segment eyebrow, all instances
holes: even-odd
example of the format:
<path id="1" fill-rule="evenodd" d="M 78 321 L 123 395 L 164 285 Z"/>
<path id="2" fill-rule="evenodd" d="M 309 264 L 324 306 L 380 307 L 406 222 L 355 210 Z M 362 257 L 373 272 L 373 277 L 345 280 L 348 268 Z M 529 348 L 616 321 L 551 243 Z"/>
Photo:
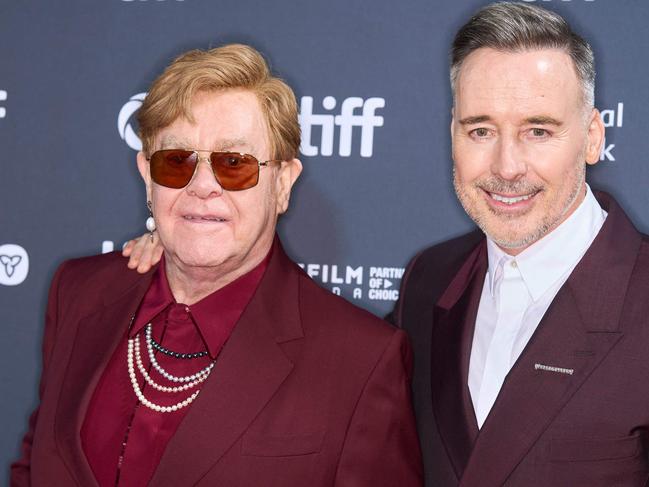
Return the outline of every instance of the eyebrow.
<path id="1" fill-rule="evenodd" d="M 462 125 L 470 125 L 491 121 L 491 117 L 487 115 L 481 115 L 477 116 L 467 117 L 458 121 Z"/>
<path id="2" fill-rule="evenodd" d="M 525 122 L 529 124 L 542 125 L 546 125 L 561 126 L 562 122 L 552 117 L 548 116 L 536 116 L 525 119 Z"/>
<path id="3" fill-rule="evenodd" d="M 236 139 L 227 139 L 219 141 L 217 148 L 220 151 L 229 151 L 236 147 L 246 148 L 248 150 L 252 151 L 253 147 L 243 138 Z"/>
<path id="4" fill-rule="evenodd" d="M 561 126 L 563 123 L 555 118 L 548 116 L 540 115 L 542 116 L 534 116 L 526 118 L 524 121 L 526 124 L 545 125 Z M 462 125 L 472 125 L 492 121 L 491 117 L 487 115 L 470 116 L 458 121 Z"/>
<path id="5" fill-rule="evenodd" d="M 191 145 L 186 141 L 182 141 L 173 135 L 169 135 L 164 137 L 161 141 L 161 149 L 175 148 L 179 148 L 183 149 L 188 147 Z"/>

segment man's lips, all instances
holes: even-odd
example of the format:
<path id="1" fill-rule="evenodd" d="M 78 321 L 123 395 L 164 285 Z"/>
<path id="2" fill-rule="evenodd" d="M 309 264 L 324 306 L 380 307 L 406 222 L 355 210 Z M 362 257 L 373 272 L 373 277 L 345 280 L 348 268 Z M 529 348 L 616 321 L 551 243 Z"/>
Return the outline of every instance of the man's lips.
<path id="1" fill-rule="evenodd" d="M 522 209 L 531 205 L 535 197 L 540 191 L 539 189 L 528 193 L 518 194 L 504 194 L 492 192 L 483 189 L 489 204 L 495 207 L 500 208 Z"/>
<path id="2" fill-rule="evenodd" d="M 205 214 L 190 213 L 186 214 L 181 214 L 183 220 L 193 223 L 221 223 L 229 221 L 229 219 L 223 215 L 213 214 Z"/>

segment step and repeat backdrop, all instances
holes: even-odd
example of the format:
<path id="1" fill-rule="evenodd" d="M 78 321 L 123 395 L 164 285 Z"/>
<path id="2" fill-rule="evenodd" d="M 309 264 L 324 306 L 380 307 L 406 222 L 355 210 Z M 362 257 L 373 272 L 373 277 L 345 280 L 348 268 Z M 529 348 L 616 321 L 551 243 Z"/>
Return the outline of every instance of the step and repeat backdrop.
<path id="1" fill-rule="evenodd" d="M 289 253 L 322 286 L 377 314 L 387 314 L 398 297 L 400 281 L 409 258 L 423 247 L 470 230 L 472 225 L 457 202 L 452 189 L 449 132 L 451 100 L 447 71 L 448 50 L 455 31 L 484 0 L 348 0 L 295 2 L 286 0 L 69 0 L 65 2 L 0 0 L 0 431 L 0 458 L 5 468 L 16 455 L 29 412 L 36 404 L 43 316 L 48 285 L 55 269 L 64 259 L 120 249 L 125 241 L 145 231 L 145 192 L 136 168 L 135 155 L 140 146 L 135 115 L 153 78 L 180 52 L 232 42 L 249 43 L 264 53 L 274 70 L 294 88 L 299 101 L 304 172 L 278 230 Z M 598 63 L 596 106 L 601 110 L 608 131 L 599 164 L 589 170 L 590 185 L 616 195 L 641 230 L 649 231 L 649 137 L 644 129 L 649 117 L 648 74 L 649 2 L 634 0 L 536 0 L 537 4 L 559 11 L 594 45 Z"/>

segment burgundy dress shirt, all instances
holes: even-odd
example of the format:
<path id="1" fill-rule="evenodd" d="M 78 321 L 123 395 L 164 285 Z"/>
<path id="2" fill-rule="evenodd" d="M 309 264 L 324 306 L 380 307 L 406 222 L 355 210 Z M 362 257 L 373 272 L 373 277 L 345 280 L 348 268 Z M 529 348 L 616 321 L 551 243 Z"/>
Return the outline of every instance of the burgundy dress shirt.
<path id="1" fill-rule="evenodd" d="M 191 375 L 206 367 L 216 359 L 261 280 L 270 256 L 270 251 L 268 256 L 252 271 L 190 306 L 175 302 L 166 277 L 164 259 L 160 264 L 144 297 L 132 325 L 121 341 L 109 362 L 93 394 L 81 432 L 81 439 L 85 455 L 100 486 L 144 486 L 150 481 L 169 441 L 192 404 L 173 412 L 157 412 L 141 404 L 136 398 L 127 370 L 127 346 L 129 337 L 140 341 L 140 351 L 144 367 L 158 384 L 168 386 L 180 385 L 165 378 L 151 366 L 147 351 L 145 332 L 146 325 L 151 322 L 153 339 L 167 349 L 175 352 L 188 353 L 207 351 L 207 355 L 196 358 L 177 358 L 155 351 L 155 358 L 163 369 L 176 376 Z M 203 385 L 184 391 L 171 393 L 158 391 L 148 385 L 135 365 L 135 372 L 142 392 L 147 399 L 157 405 L 166 406 L 180 403 Z M 121 325 L 106 322 L 105 326 Z"/>

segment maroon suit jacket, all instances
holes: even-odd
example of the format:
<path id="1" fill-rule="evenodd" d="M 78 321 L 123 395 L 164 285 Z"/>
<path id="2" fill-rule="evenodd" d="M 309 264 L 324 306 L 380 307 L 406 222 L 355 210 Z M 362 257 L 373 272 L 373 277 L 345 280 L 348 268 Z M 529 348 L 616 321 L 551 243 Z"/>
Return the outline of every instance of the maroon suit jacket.
<path id="1" fill-rule="evenodd" d="M 235 328 L 214 369 L 166 449 L 150 486 L 260 486 L 264 487 L 333 486 L 421 486 L 421 460 L 410 398 L 411 351 L 404 333 L 320 288 L 277 247 L 257 290 Z M 116 253 L 65 262 L 57 271 L 50 291 L 45 333 L 39 409 L 30 418 L 30 427 L 23 443 L 23 457 L 12 466 L 11 486 L 90 486 L 97 485 L 82 450 L 79 433 L 95 386 L 148 288 L 152 273 L 141 276 L 127 269 L 125 260 Z"/>
<path id="2" fill-rule="evenodd" d="M 409 333 L 414 345 L 415 364 L 413 386 L 415 407 L 425 466 L 426 485 L 433 487 L 490 487 L 495 486 L 582 487 L 643 486 L 648 479 L 649 377 L 649 238 L 637 232 L 618 205 L 607 195 L 600 193 L 597 200 L 609 214 L 598 236 L 553 301 L 528 344 L 506 378 L 499 395 L 482 429 L 478 430 L 467 383 L 470 352 L 478 306 L 487 267 L 486 240 L 480 231 L 424 250 L 412 261 L 402 283 L 401 299 L 393 317 Z M 565 370 L 548 370 L 536 364 Z"/>

